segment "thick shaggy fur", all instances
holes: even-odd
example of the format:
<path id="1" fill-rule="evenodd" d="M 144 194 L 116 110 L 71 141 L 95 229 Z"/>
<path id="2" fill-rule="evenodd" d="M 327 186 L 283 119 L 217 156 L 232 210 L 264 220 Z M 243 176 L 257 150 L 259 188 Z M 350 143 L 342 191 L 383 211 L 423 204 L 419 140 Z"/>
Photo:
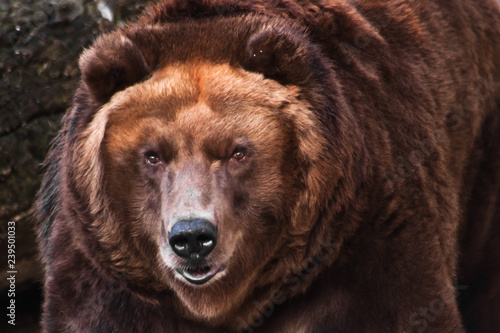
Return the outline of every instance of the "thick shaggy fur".
<path id="1" fill-rule="evenodd" d="M 47 172 L 38 198 L 38 239 L 46 271 L 43 325 L 44 332 L 454 332 L 500 332 L 500 73 L 500 10 L 493 0 L 328 0 L 203 0 L 164 0 L 135 22 L 101 37 L 80 58 L 82 81 L 47 160 Z M 206 261 L 222 270 L 205 285 L 192 285 L 175 271 L 188 265 L 171 251 L 166 234 L 182 216 L 208 218 L 218 229 L 217 245 Z"/>

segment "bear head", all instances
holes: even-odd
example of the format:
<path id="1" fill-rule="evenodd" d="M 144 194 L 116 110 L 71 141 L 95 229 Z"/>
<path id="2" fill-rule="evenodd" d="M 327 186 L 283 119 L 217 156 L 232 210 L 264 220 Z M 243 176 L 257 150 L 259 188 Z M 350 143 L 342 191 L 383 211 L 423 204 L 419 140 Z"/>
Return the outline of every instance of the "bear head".
<path id="1" fill-rule="evenodd" d="M 159 295 L 172 293 L 177 306 L 187 317 L 215 325 L 223 323 L 247 306 L 249 295 L 258 300 L 269 298 L 270 291 L 283 286 L 290 271 L 303 270 L 304 258 L 329 251 L 332 261 L 337 250 L 324 244 L 341 243 L 346 231 L 340 223 L 335 233 L 323 223 L 342 211 L 349 202 L 361 180 L 362 170 L 358 170 L 363 153 L 358 126 L 343 98 L 330 63 L 303 30 L 277 18 L 245 16 L 197 22 L 190 21 L 155 25 L 131 25 L 99 38 L 80 58 L 82 80 L 71 114 L 71 149 L 68 153 L 66 169 L 74 191 L 89 219 L 87 227 L 91 232 L 84 246 L 92 246 L 104 254 L 88 259 L 106 272 L 124 274 L 131 289 L 152 301 Z M 312 245 L 307 240 L 314 236 L 318 241 Z"/>

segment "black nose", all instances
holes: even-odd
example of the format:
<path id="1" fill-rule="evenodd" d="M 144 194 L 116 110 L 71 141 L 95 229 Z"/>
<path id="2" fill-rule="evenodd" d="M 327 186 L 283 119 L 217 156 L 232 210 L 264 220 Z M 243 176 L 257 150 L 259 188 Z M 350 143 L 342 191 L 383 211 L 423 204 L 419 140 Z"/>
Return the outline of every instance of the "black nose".
<path id="1" fill-rule="evenodd" d="M 177 222 L 172 228 L 168 236 L 170 245 L 175 253 L 179 256 L 183 258 L 195 260 L 200 260 L 202 259 L 212 252 L 216 244 L 218 231 L 217 227 L 207 220 L 199 219 L 198 220 L 184 221 Z"/>

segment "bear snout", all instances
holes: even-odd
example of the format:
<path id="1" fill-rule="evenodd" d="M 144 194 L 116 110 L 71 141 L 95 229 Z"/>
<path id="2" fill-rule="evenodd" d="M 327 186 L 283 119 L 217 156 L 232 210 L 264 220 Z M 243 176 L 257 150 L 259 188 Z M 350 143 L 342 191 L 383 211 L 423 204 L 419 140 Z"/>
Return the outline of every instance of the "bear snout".
<path id="1" fill-rule="evenodd" d="M 168 235 L 168 241 L 173 251 L 180 257 L 191 261 L 195 261 L 199 262 L 209 255 L 215 247 L 217 242 L 218 228 L 211 222 L 205 219 L 198 219 L 194 220 L 185 220 L 175 223 Z"/>

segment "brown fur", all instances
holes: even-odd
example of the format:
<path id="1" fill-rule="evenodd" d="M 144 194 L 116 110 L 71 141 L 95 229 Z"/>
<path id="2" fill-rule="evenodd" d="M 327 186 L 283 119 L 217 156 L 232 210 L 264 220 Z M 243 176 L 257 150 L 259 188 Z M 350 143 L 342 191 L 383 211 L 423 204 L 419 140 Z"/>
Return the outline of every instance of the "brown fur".
<path id="1" fill-rule="evenodd" d="M 46 332 L 379 332 L 462 332 L 494 332 L 500 331 L 500 208 L 500 65 L 500 12 L 494 1 L 413 1 L 165 0 L 132 24 L 100 37 L 81 57 L 82 82 L 49 157 L 47 175 L 39 195 L 39 243 L 47 269 L 43 326 Z M 218 229 L 217 245 L 206 261 L 223 269 L 213 279 L 199 287 L 188 283 L 174 270 L 188 264 L 172 252 L 166 236 L 176 221 L 193 217 L 209 219 Z M 153 167 L 144 160 L 154 152 L 161 162 Z M 233 158 L 236 148 L 245 152 L 243 160 Z"/>

